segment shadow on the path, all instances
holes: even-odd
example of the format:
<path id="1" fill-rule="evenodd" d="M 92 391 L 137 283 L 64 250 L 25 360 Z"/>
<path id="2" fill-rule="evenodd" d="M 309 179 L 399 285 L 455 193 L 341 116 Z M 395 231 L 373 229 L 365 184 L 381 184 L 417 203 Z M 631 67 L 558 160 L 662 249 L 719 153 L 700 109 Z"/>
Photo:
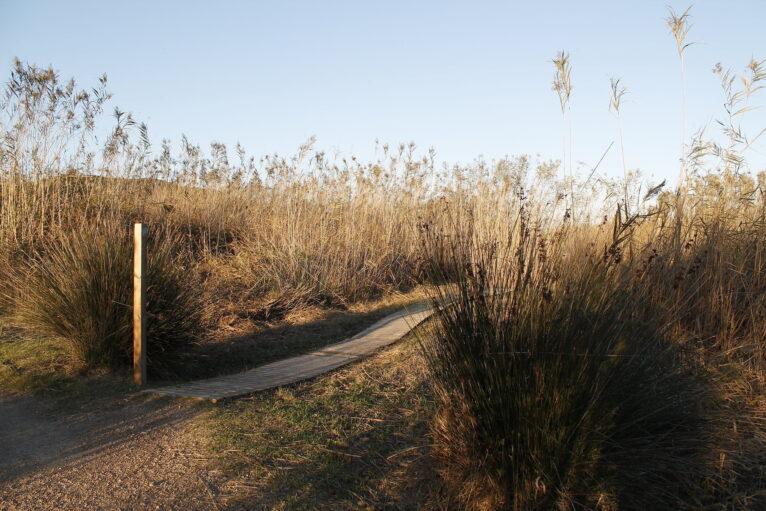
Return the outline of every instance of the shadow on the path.
<path id="1" fill-rule="evenodd" d="M 187 400 L 178 400 L 170 397 L 126 396 L 124 391 L 102 389 L 101 381 L 86 382 L 80 396 L 63 398 L 66 403 L 62 410 L 61 399 L 32 396 L 0 398 L 0 483 L 11 481 L 39 469 L 59 464 L 70 467 L 165 427 L 183 424 L 203 411 L 207 405 Z M 333 311 L 318 320 L 298 325 L 279 325 L 253 334 L 233 336 L 221 341 L 207 342 L 197 347 L 191 356 L 196 362 L 183 370 L 181 375 L 171 383 L 244 371 L 273 361 L 307 352 L 351 337 L 403 306 L 398 304 L 366 312 Z M 149 377 L 152 385 L 163 383 Z M 403 307 L 408 310 L 418 307 L 411 304 Z M 83 404 L 75 404 L 81 396 Z"/>
<path id="2" fill-rule="evenodd" d="M 352 312 L 340 310 L 333 310 L 317 320 L 299 324 L 282 324 L 264 329 L 257 332 L 235 335 L 216 341 L 205 342 L 196 347 L 190 357 L 194 362 L 180 372 L 175 382 L 180 382 L 231 374 L 248 370 L 272 362 L 293 356 L 300 355 L 349 338 L 358 334 L 384 317 L 403 308 L 407 311 L 418 310 L 423 307 L 420 303 L 413 301 L 405 305 L 397 304 L 383 307 L 367 312 Z M 156 383 L 174 383 L 169 381 Z"/>
<path id="3" fill-rule="evenodd" d="M 35 470 L 56 464 L 69 466 L 101 454 L 142 436 L 147 436 L 157 429 L 186 422 L 201 412 L 203 408 L 199 403 L 179 402 L 173 407 L 170 399 L 160 398 L 127 404 L 116 409 L 88 411 L 74 414 L 63 414 L 53 411 L 51 405 L 37 398 L 24 396 L 0 400 L 0 482 L 13 480 Z"/>

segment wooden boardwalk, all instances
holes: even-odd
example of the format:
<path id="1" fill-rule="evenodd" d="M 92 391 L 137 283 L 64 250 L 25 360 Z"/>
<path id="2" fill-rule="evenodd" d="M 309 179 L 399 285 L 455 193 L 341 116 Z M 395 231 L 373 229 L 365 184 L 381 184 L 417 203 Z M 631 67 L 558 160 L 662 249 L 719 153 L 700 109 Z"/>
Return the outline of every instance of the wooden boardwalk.
<path id="1" fill-rule="evenodd" d="M 290 384 L 317 376 L 352 362 L 362 359 L 380 348 L 394 343 L 433 313 L 432 309 L 424 302 L 388 315 L 360 333 L 346 340 L 303 355 L 285 359 L 236 374 L 195 381 L 178 385 L 147 389 L 146 392 L 215 401 L 239 397 L 265 390 Z"/>

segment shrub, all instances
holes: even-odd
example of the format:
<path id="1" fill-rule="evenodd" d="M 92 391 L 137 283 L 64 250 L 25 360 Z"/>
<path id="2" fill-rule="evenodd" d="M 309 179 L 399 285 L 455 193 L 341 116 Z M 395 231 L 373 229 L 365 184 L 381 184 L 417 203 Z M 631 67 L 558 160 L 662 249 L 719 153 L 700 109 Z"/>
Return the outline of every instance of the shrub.
<path id="1" fill-rule="evenodd" d="M 20 326 L 41 335 L 56 337 L 69 343 L 76 356 L 88 366 L 116 368 L 129 364 L 132 352 L 132 242 L 128 226 L 113 222 L 104 222 L 97 225 L 65 233 L 18 267 L 11 276 L 11 281 L 16 289 L 12 297 L 14 306 L 13 319 Z M 147 259 L 148 365 L 155 374 L 169 369 L 183 358 L 184 350 L 194 341 L 199 313 L 193 294 L 188 269 L 181 258 L 176 255 L 173 236 L 157 229 L 150 237 Z"/>
<path id="2" fill-rule="evenodd" d="M 707 447 L 714 432 L 719 409 L 710 386 L 670 342 L 663 342 L 664 326 L 658 318 L 647 315 L 649 291 L 627 269 L 588 255 L 571 243 L 573 232 L 544 237 L 544 229 L 533 229 L 521 219 L 506 237 L 484 240 L 472 232 L 448 237 L 426 232 L 424 248 L 433 265 L 434 280 L 452 283 L 433 289 L 434 305 L 449 303 L 438 312 L 430 336 L 422 341 L 441 405 L 432 426 L 435 450 L 449 492 L 468 509 L 661 509 L 698 508 L 704 495 L 701 484 L 715 457 Z"/>

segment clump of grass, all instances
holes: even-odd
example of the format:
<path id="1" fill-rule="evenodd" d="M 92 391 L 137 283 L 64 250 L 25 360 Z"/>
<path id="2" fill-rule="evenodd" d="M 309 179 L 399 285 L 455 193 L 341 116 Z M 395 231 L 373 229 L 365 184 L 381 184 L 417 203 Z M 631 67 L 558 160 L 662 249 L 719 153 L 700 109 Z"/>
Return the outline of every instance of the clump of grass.
<path id="1" fill-rule="evenodd" d="M 132 245 L 128 226 L 118 223 L 105 222 L 64 234 L 15 269 L 9 276 L 15 292 L 9 297 L 13 303 L 12 317 L 15 324 L 39 335 L 52 337 L 67 342 L 76 358 L 91 367 L 119 368 L 128 365 L 132 351 L 131 309 L 132 285 Z M 194 340 L 199 316 L 189 279 L 187 265 L 177 255 L 174 237 L 155 230 L 147 257 L 147 309 L 149 316 L 149 339 L 147 357 L 149 366 L 155 374 L 170 369 Z"/>
<path id="2" fill-rule="evenodd" d="M 484 510 L 501 509 L 698 509 L 711 490 L 700 483 L 715 469 L 715 457 L 708 448 L 717 428 L 719 408 L 711 382 L 704 382 L 703 371 L 684 358 L 665 338 L 667 331 L 660 316 L 651 315 L 650 288 L 634 281 L 626 268 L 606 261 L 572 243 L 577 234 L 533 224 L 522 214 L 508 220 L 513 230 L 505 237 L 485 238 L 470 230 L 446 238 L 427 230 L 424 248 L 434 262 L 432 269 L 446 285 L 433 290 L 434 305 L 448 304 L 439 311 L 430 338 L 423 341 L 440 406 L 432 427 L 436 452 L 449 490 L 468 509 Z"/>

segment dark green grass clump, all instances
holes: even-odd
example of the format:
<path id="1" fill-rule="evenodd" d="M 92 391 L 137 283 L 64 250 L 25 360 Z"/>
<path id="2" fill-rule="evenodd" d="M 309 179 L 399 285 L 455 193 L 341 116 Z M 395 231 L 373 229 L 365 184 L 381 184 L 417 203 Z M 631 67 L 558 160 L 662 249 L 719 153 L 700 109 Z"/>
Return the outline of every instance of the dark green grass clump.
<path id="1" fill-rule="evenodd" d="M 103 223 L 96 226 L 83 228 L 63 235 L 15 269 L 11 276 L 15 291 L 12 296 L 14 323 L 38 335 L 60 339 L 68 343 L 74 355 L 88 367 L 120 368 L 130 364 L 132 349 L 132 286 L 133 250 L 129 226 L 117 223 Z M 194 342 L 199 320 L 199 308 L 195 302 L 190 273 L 183 260 L 177 257 L 172 236 L 158 230 L 151 233 L 147 259 L 148 365 L 155 374 L 170 370 L 179 363 L 190 344 Z"/>
<path id="2" fill-rule="evenodd" d="M 435 449 L 448 490 L 467 509 L 485 510 L 614 509 L 698 509 L 706 494 L 714 456 L 707 448 L 715 432 L 715 403 L 710 386 L 671 343 L 665 342 L 662 323 L 648 314 L 646 291 L 627 272 L 594 257 L 576 256 L 577 247 L 556 247 L 521 221 L 502 242 L 483 243 L 475 233 L 446 238 L 427 232 L 425 247 L 437 262 L 432 269 L 439 281 L 453 283 L 434 290 L 434 305 L 450 303 L 438 313 L 432 332 L 423 342 L 440 405 L 432 425 Z"/>

